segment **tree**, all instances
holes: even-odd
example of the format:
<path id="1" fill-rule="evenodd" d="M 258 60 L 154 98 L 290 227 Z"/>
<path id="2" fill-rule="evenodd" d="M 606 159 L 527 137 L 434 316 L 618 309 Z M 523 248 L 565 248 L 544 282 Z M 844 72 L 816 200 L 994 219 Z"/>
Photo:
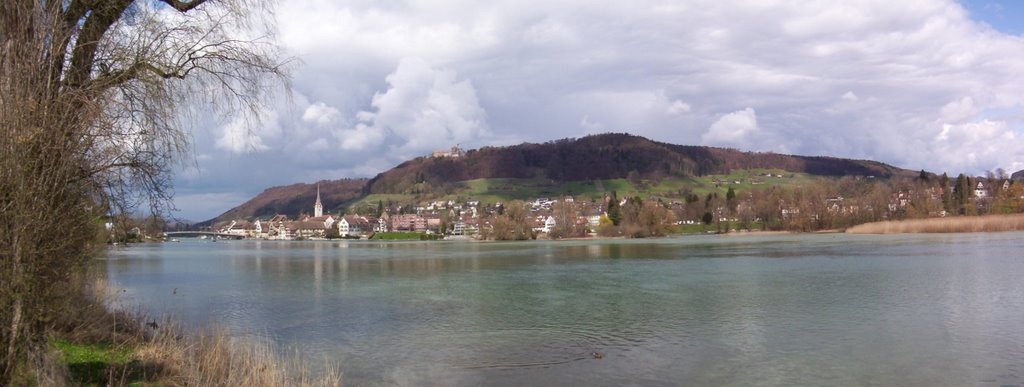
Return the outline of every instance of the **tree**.
<path id="1" fill-rule="evenodd" d="M 646 237 L 649 236 L 663 236 L 668 234 L 671 230 L 675 223 L 675 217 L 673 213 L 659 203 L 652 201 L 646 201 L 641 204 L 637 221 L 638 225 L 638 232 L 634 233 L 634 236 Z"/>
<path id="2" fill-rule="evenodd" d="M 953 204 L 957 212 L 962 215 L 967 214 L 972 190 L 970 178 L 961 173 L 958 176 L 955 183 Z"/>
<path id="3" fill-rule="evenodd" d="M 614 193 L 609 201 L 607 209 L 607 214 L 609 218 L 612 222 L 614 226 L 618 226 L 622 220 L 622 215 L 620 206 L 615 194 Z"/>
<path id="4" fill-rule="evenodd" d="M 554 204 L 552 211 L 552 215 L 555 221 L 555 225 L 548 235 L 554 239 L 583 236 L 584 232 L 584 227 L 577 222 L 578 216 L 578 209 L 574 202 L 569 202 L 564 200 L 560 200 Z"/>
<path id="5" fill-rule="evenodd" d="M 713 220 L 713 216 L 711 212 L 710 211 L 706 211 L 702 216 L 702 221 L 704 225 L 709 225 L 711 224 Z"/>
<path id="6" fill-rule="evenodd" d="M 503 214 L 497 214 L 491 218 L 491 229 L 489 234 L 484 237 L 497 240 L 526 240 L 534 238 L 533 232 L 530 221 L 530 212 L 525 202 L 515 200 L 500 208 L 506 208 Z"/>
<path id="7" fill-rule="evenodd" d="M 729 187 L 726 194 L 726 204 L 729 214 L 735 213 L 736 209 L 736 193 L 733 187 Z"/>
<path id="8" fill-rule="evenodd" d="M 61 286 L 92 254 L 94 231 L 104 216 L 133 213 L 136 208 L 148 205 L 152 213 L 165 213 L 171 196 L 171 168 L 188 153 L 186 125 L 192 117 L 242 113 L 237 117 L 257 117 L 273 85 L 286 80 L 287 61 L 281 60 L 277 48 L 267 40 L 240 37 L 238 31 L 270 31 L 266 2 L 243 0 L 144 0 L 8 0 L 0 3 L 0 191 L 0 284 L 0 385 L 12 384 L 17 369 L 24 370 L 30 354 L 45 350 L 43 341 L 48 325 L 61 312 L 57 306 L 68 290 Z M 62 238 L 53 238 L 49 230 L 62 230 Z"/>

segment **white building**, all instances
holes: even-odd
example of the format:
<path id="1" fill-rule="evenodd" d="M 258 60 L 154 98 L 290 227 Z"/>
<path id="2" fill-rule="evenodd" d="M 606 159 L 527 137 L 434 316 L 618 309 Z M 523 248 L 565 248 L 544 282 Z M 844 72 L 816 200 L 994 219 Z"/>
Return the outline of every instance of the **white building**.
<path id="1" fill-rule="evenodd" d="M 548 216 L 545 221 L 543 228 L 540 230 L 545 233 L 550 233 L 552 229 L 556 226 L 556 222 L 553 216 Z"/>

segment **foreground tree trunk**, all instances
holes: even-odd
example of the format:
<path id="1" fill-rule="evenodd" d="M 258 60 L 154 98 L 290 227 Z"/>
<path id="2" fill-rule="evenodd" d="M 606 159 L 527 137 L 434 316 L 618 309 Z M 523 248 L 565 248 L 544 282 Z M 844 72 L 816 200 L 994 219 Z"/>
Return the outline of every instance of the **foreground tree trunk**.
<path id="1" fill-rule="evenodd" d="M 286 80 L 284 67 L 274 46 L 262 39 L 238 38 L 235 31 L 271 32 L 263 17 L 269 14 L 264 2 L 240 0 L 159 0 L 9 0 L 0 2 L 0 344 L 0 385 L 23 384 L 31 347 L 42 347 L 46 332 L 57 312 L 58 300 L 70 290 L 67 279 L 95 253 L 97 231 L 109 217 L 148 205 L 154 213 L 164 210 L 171 193 L 170 174 L 174 164 L 188 152 L 186 124 L 194 113 L 255 112 L 260 108 L 271 86 Z M 219 101 L 215 106 L 200 106 L 206 101 Z"/>

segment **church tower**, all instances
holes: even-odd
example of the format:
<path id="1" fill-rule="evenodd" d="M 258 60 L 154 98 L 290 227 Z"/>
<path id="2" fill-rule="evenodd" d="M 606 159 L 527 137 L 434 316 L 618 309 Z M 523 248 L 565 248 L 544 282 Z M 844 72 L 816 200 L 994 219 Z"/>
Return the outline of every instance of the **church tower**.
<path id="1" fill-rule="evenodd" d="M 321 202 L 320 195 L 320 188 L 318 184 L 317 189 L 317 195 L 316 200 L 314 206 L 314 215 L 315 217 L 319 217 L 323 216 L 323 206 Z"/>

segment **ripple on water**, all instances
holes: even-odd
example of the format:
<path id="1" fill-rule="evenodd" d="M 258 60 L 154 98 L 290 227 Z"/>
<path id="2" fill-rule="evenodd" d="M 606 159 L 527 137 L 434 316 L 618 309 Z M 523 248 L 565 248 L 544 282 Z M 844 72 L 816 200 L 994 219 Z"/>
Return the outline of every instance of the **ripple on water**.
<path id="1" fill-rule="evenodd" d="M 468 349 L 452 355 L 449 361 L 454 367 L 468 369 L 491 369 L 537 367 L 546 367 L 602 357 L 609 350 L 625 350 L 639 346 L 642 341 L 634 340 L 628 333 L 612 334 L 595 330 L 585 330 L 560 327 L 537 327 L 465 332 L 450 332 L 443 338 L 448 348 Z"/>

